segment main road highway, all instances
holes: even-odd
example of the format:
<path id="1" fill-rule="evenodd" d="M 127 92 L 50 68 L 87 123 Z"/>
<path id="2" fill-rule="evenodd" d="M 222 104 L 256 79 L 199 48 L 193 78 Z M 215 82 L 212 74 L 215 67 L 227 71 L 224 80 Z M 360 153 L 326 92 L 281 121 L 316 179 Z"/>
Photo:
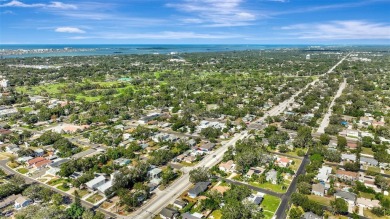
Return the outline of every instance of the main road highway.
<path id="1" fill-rule="evenodd" d="M 143 219 L 152 218 L 156 215 L 167 205 L 174 202 L 175 199 L 192 185 L 189 181 L 189 170 L 199 167 L 203 167 L 210 168 L 220 162 L 225 152 L 230 146 L 234 146 L 238 140 L 243 139 L 247 136 L 247 130 L 236 135 L 228 142 L 224 144 L 219 148 L 207 156 L 194 167 L 184 169 L 184 174 L 163 191 L 156 194 L 156 196 L 132 214 L 125 218 Z M 278 105 L 270 109 L 265 115 L 254 122 L 255 123 L 260 123 L 264 121 L 267 116 L 276 116 L 283 112 L 290 104 L 294 102 L 296 97 L 306 89 L 319 81 L 319 79 L 317 78 L 289 98 Z M 285 213 L 291 193 L 295 191 L 296 183 L 294 180 L 288 191 L 282 199 L 282 203 L 286 203 L 279 207 L 278 211 L 280 216 L 285 216 Z M 349 56 L 349 54 L 344 57 L 324 74 L 330 73 Z M 297 173 L 303 173 L 307 161 L 307 157 L 302 163 Z"/>

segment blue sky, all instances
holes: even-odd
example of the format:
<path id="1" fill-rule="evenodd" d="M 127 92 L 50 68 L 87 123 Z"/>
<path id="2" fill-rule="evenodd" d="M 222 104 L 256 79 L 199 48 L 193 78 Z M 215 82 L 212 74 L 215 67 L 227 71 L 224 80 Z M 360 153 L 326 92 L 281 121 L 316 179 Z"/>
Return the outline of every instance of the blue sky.
<path id="1" fill-rule="evenodd" d="M 7 44 L 118 44 L 190 44 L 194 43 L 205 44 L 356 44 L 390 44 L 390 0 L 104 0 L 53 1 L 37 0 L 0 0 L 0 44 Z"/>

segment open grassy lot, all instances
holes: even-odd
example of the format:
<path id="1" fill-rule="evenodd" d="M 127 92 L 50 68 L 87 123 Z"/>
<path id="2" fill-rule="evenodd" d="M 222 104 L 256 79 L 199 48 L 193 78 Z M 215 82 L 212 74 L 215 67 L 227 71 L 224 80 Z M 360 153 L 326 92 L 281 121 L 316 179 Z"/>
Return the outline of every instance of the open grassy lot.
<path id="1" fill-rule="evenodd" d="M 362 151 L 361 153 L 363 154 L 374 155 L 374 154 L 371 148 L 369 148 L 361 147 Z"/>
<path id="2" fill-rule="evenodd" d="M 380 173 L 380 168 L 378 167 L 369 166 L 367 169 L 368 170 L 374 172 Z"/>
<path id="3" fill-rule="evenodd" d="M 67 180 L 65 179 L 58 178 L 50 180 L 47 184 L 51 186 L 55 186 L 61 183 L 67 182 Z"/>
<path id="4" fill-rule="evenodd" d="M 308 198 L 313 201 L 315 201 L 321 204 L 328 206 L 330 206 L 330 201 L 334 200 L 332 199 L 334 198 L 320 197 L 322 196 L 312 195 L 308 195 Z"/>
<path id="5" fill-rule="evenodd" d="M 89 195 L 89 191 L 85 189 L 81 189 L 83 190 L 77 190 L 78 193 L 80 197 L 83 197 L 87 195 L 88 193 Z M 73 194 L 74 196 L 74 191 Z"/>
<path id="6" fill-rule="evenodd" d="M 95 193 L 97 194 L 95 194 L 85 200 L 91 203 L 95 203 L 103 199 L 103 196 L 99 194 Z"/>
<path id="7" fill-rule="evenodd" d="M 32 95 L 39 95 L 46 94 L 52 97 L 61 97 L 67 95 L 74 95 L 77 101 L 83 99 L 88 102 L 92 102 L 100 100 L 103 95 L 98 95 L 94 96 L 90 95 L 90 91 L 96 91 L 104 89 L 108 89 L 115 85 L 122 84 L 122 82 L 113 81 L 115 82 L 88 82 L 91 84 L 98 84 L 103 88 L 99 89 L 86 90 L 84 93 L 65 93 L 61 90 L 67 85 L 64 83 L 58 83 L 43 85 L 35 86 L 29 87 L 31 86 L 19 86 L 16 88 L 17 92 Z M 134 89 L 134 86 L 129 83 L 125 83 L 124 82 L 125 86 L 120 88 L 114 88 L 120 93 L 125 93 L 129 89 Z M 87 83 L 86 81 L 84 82 L 76 83 L 80 85 Z M 25 111 L 31 110 L 26 108 Z"/>
<path id="8" fill-rule="evenodd" d="M 212 215 L 214 219 L 221 219 L 222 218 L 222 214 L 221 210 L 216 210 L 214 211 L 213 211 L 211 215 Z"/>
<path id="9" fill-rule="evenodd" d="M 369 199 L 374 199 L 375 197 L 375 195 L 373 194 L 361 192 L 359 193 L 361 197 Z"/>
<path id="10" fill-rule="evenodd" d="M 264 216 L 265 214 L 266 218 L 272 218 L 272 217 L 276 211 L 280 203 L 280 199 L 276 197 L 269 195 L 265 195 L 264 198 L 263 202 L 261 204 L 262 209 L 263 207 Z"/>
<path id="11" fill-rule="evenodd" d="M 261 188 L 269 190 L 280 193 L 282 193 L 286 192 L 289 185 L 290 184 L 284 183 L 286 189 L 282 188 L 282 185 L 274 184 L 267 182 L 262 184 L 255 182 L 249 182 L 250 185 Z"/>
<path id="12" fill-rule="evenodd" d="M 62 191 L 66 192 L 70 190 L 70 188 L 69 187 L 65 188 L 63 185 L 59 185 L 61 186 L 56 187 Z"/>
<path id="13" fill-rule="evenodd" d="M 25 174 L 29 172 L 28 169 L 24 168 L 21 168 L 17 169 L 18 172 L 22 174 Z"/>
<path id="14" fill-rule="evenodd" d="M 368 209 L 364 209 L 363 212 L 364 216 L 371 219 L 387 219 L 390 217 L 382 216 L 384 217 L 379 217 L 374 214 L 369 210 Z"/>

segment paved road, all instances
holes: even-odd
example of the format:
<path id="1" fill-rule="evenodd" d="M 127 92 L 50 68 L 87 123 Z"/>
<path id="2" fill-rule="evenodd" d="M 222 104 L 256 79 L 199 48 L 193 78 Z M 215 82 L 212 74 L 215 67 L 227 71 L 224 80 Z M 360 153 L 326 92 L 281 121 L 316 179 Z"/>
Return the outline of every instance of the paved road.
<path id="1" fill-rule="evenodd" d="M 280 204 L 274 216 L 275 218 L 280 219 L 286 218 L 288 209 L 289 209 L 290 205 L 290 203 L 289 203 L 292 193 L 295 192 L 297 185 L 297 176 L 298 176 L 305 173 L 305 166 L 309 163 L 309 159 L 307 154 L 306 154 L 302 161 L 302 162 L 295 175 L 287 191 L 282 197 L 281 203 Z"/>
<path id="2" fill-rule="evenodd" d="M 274 216 L 274 218 L 281 219 L 283 219 L 287 217 L 287 212 L 290 206 L 290 203 L 289 203 L 292 193 L 295 192 L 297 185 L 297 177 L 294 177 L 294 178 L 289 187 L 286 193 L 282 196 L 282 200 Z M 305 166 L 309 163 L 309 159 L 307 153 L 303 159 L 302 162 L 295 175 L 296 176 L 300 175 L 305 173 Z M 325 74 L 331 73 L 334 69 L 344 61 L 349 55 L 348 53 L 346 56 L 342 58 L 339 62 L 329 69 Z M 319 79 L 317 79 L 308 85 L 299 92 L 301 92 L 305 89 L 310 85 L 314 85 Z"/>
<path id="3" fill-rule="evenodd" d="M 129 217 L 125 217 L 127 218 L 142 219 L 151 218 L 156 215 L 167 205 L 174 202 L 178 196 L 179 196 L 187 189 L 192 185 L 189 181 L 189 171 L 194 168 L 200 167 L 204 167 L 209 168 L 215 165 L 221 161 L 224 153 L 228 148 L 229 146 L 233 146 L 237 141 L 246 137 L 248 132 L 243 132 L 237 135 L 232 139 L 228 142 L 207 156 L 195 166 L 191 168 L 186 168 L 183 174 L 180 178 L 176 180 L 167 188 L 161 192 L 156 195 L 153 199 L 148 201 L 146 204 L 136 211 Z"/>
<path id="4" fill-rule="evenodd" d="M 329 125 L 330 119 L 331 114 L 332 116 L 333 107 L 336 99 L 340 97 L 342 93 L 342 92 L 345 88 L 347 83 L 345 78 L 344 81 L 340 84 L 339 88 L 330 105 L 329 106 L 328 110 L 323 119 L 317 131 L 319 133 L 325 133 L 325 128 Z"/>
<path id="5" fill-rule="evenodd" d="M 12 174 L 18 175 L 24 178 L 27 184 L 28 183 L 38 183 L 45 187 L 46 187 L 57 193 L 59 193 L 64 196 L 69 198 L 73 199 L 74 197 L 65 192 L 62 191 L 56 188 L 50 186 L 32 178 L 31 178 L 19 173 L 20 172 L 15 171 L 11 168 L 10 168 L 6 165 L 8 161 L 9 160 L 0 160 L 0 168 L 9 173 L 14 173 Z M 114 219 L 117 215 L 113 213 L 109 212 L 104 209 L 98 207 L 88 202 L 81 200 L 82 205 L 87 208 L 95 210 L 97 209 L 108 217 L 114 217 Z"/>

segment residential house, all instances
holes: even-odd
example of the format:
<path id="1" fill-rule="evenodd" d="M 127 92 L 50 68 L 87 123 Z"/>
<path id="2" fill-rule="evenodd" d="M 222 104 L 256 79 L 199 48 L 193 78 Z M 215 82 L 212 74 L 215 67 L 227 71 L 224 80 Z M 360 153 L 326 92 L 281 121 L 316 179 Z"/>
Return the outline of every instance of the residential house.
<path id="1" fill-rule="evenodd" d="M 336 177 L 343 180 L 350 181 L 355 181 L 359 179 L 359 174 L 355 172 L 348 171 L 342 170 L 337 170 L 336 173 Z"/>
<path id="2" fill-rule="evenodd" d="M 375 207 L 380 207 L 380 201 L 378 200 L 373 200 L 365 198 L 364 198 L 360 197 L 362 198 L 357 198 L 356 203 L 359 207 L 371 209 Z"/>
<path id="3" fill-rule="evenodd" d="M 260 205 L 263 200 L 264 194 L 264 193 L 257 192 L 259 193 L 255 194 L 251 194 L 248 198 L 247 196 L 246 200 L 247 201 L 256 205 Z"/>
<path id="4" fill-rule="evenodd" d="M 366 157 L 361 156 L 360 159 L 360 164 L 364 165 L 373 166 L 378 166 L 379 162 L 375 159 L 374 158 Z"/>
<path id="5" fill-rule="evenodd" d="M 20 196 L 15 200 L 14 207 L 17 211 L 18 210 L 23 208 L 31 204 L 33 202 L 30 199 L 24 196 Z"/>
<path id="6" fill-rule="evenodd" d="M 251 167 L 245 175 L 246 178 L 251 178 L 253 174 L 262 174 L 265 170 L 264 168 L 258 167 Z"/>
<path id="7" fill-rule="evenodd" d="M 173 205 L 178 208 L 181 209 L 183 209 L 186 205 L 187 207 L 188 202 L 184 201 L 180 199 L 178 199 L 174 201 Z"/>
<path id="8" fill-rule="evenodd" d="M 273 184 L 277 184 L 277 171 L 273 169 L 272 169 L 266 173 L 266 179 L 267 181 L 272 183 Z"/>
<path id="9" fill-rule="evenodd" d="M 52 161 L 50 160 L 46 160 L 45 158 L 45 160 L 37 162 L 33 165 L 36 169 L 39 169 L 47 167 L 48 165 L 52 163 Z"/>
<path id="10" fill-rule="evenodd" d="M 188 212 L 184 213 L 181 215 L 181 217 L 183 219 L 199 219 L 203 218 L 203 215 L 199 214 L 200 213 L 195 213 L 191 214 Z"/>
<path id="11" fill-rule="evenodd" d="M 356 194 L 344 191 L 338 191 L 334 194 L 335 198 L 341 198 L 345 200 L 348 204 L 354 206 L 356 203 L 357 196 Z"/>
<path id="12" fill-rule="evenodd" d="M 154 168 L 150 170 L 147 172 L 148 177 L 151 179 L 160 178 L 162 171 L 160 168 Z"/>
<path id="13" fill-rule="evenodd" d="M 322 219 L 323 217 L 317 215 L 312 212 L 305 212 L 301 217 L 301 219 Z"/>
<path id="14" fill-rule="evenodd" d="M 208 186 L 212 183 L 208 182 L 200 182 L 196 183 L 194 187 L 188 191 L 188 196 L 192 198 L 196 198 L 199 194 L 207 190 Z"/>
<path id="15" fill-rule="evenodd" d="M 195 145 L 197 144 L 196 141 L 194 139 L 191 139 L 187 141 L 187 144 L 191 147 L 197 146 Z"/>
<path id="16" fill-rule="evenodd" d="M 5 146 L 5 151 L 9 153 L 15 154 L 20 150 L 19 146 L 18 146 L 15 144 L 9 144 Z"/>
<path id="17" fill-rule="evenodd" d="M 97 190 L 103 194 L 106 194 L 104 193 L 112 187 L 112 185 L 113 181 L 111 180 L 108 181 L 98 187 L 97 186 Z"/>
<path id="18" fill-rule="evenodd" d="M 278 156 L 275 162 L 277 166 L 278 165 L 280 167 L 288 167 L 292 162 L 292 160 L 291 160 L 286 157 L 280 157 Z"/>
<path id="19" fill-rule="evenodd" d="M 44 150 L 40 148 L 38 148 L 34 150 L 34 156 L 36 157 L 40 157 L 44 155 Z"/>
<path id="20" fill-rule="evenodd" d="M 179 218 L 179 212 L 177 210 L 169 208 L 165 207 L 167 208 L 164 208 L 160 211 L 159 216 L 163 219 L 175 219 Z"/>
<path id="21" fill-rule="evenodd" d="M 91 148 L 91 149 L 86 150 L 73 155 L 72 158 L 72 159 L 76 159 L 75 160 L 89 156 L 91 156 L 97 152 L 97 150 Z"/>
<path id="22" fill-rule="evenodd" d="M 235 168 L 235 165 L 233 160 L 230 160 L 226 162 L 222 162 L 219 166 L 219 168 L 221 171 L 228 172 L 234 172 Z"/>
<path id="23" fill-rule="evenodd" d="M 116 165 L 123 166 L 130 164 L 131 160 L 126 158 L 119 158 L 115 160 L 112 162 Z"/>
<path id="24" fill-rule="evenodd" d="M 106 178 L 104 176 L 100 175 L 91 180 L 86 183 L 87 188 L 94 191 L 95 190 L 100 186 L 106 183 Z"/>
<path id="25" fill-rule="evenodd" d="M 183 161 L 187 163 L 191 163 L 195 161 L 196 161 L 196 157 L 194 156 L 187 156 L 185 157 L 184 157 Z"/>
<path id="26" fill-rule="evenodd" d="M 13 195 L 7 197 L 0 202 L 0 209 L 2 209 L 8 206 L 13 205 L 15 204 L 15 200 L 21 196 L 22 195 L 17 195 L 13 194 Z"/>
<path id="27" fill-rule="evenodd" d="M 312 187 L 312 194 L 319 196 L 324 196 L 325 192 L 325 186 L 321 183 L 316 183 L 318 184 L 313 184 Z"/>
<path id="28" fill-rule="evenodd" d="M 315 179 L 319 180 L 321 182 L 327 182 L 329 181 L 329 177 L 332 171 L 332 167 L 322 166 L 319 170 L 318 174 L 316 175 Z"/>
<path id="29" fill-rule="evenodd" d="M 28 166 L 29 168 L 33 167 L 36 163 L 41 162 L 46 160 L 45 158 L 41 157 L 37 157 L 32 159 L 31 159 L 27 161 Z"/>
<path id="30" fill-rule="evenodd" d="M 358 143 L 354 141 L 348 141 L 347 143 L 347 147 L 352 150 L 353 150 L 357 149 L 358 145 Z"/>
<path id="31" fill-rule="evenodd" d="M 33 157 L 29 156 L 22 156 L 24 157 L 19 157 L 17 160 L 18 163 L 26 163 L 29 164 L 27 162 L 30 160 L 35 159 Z"/>
<path id="32" fill-rule="evenodd" d="M 208 142 L 210 143 L 203 144 L 198 147 L 200 150 L 207 152 L 211 151 L 216 145 L 214 143 Z"/>

